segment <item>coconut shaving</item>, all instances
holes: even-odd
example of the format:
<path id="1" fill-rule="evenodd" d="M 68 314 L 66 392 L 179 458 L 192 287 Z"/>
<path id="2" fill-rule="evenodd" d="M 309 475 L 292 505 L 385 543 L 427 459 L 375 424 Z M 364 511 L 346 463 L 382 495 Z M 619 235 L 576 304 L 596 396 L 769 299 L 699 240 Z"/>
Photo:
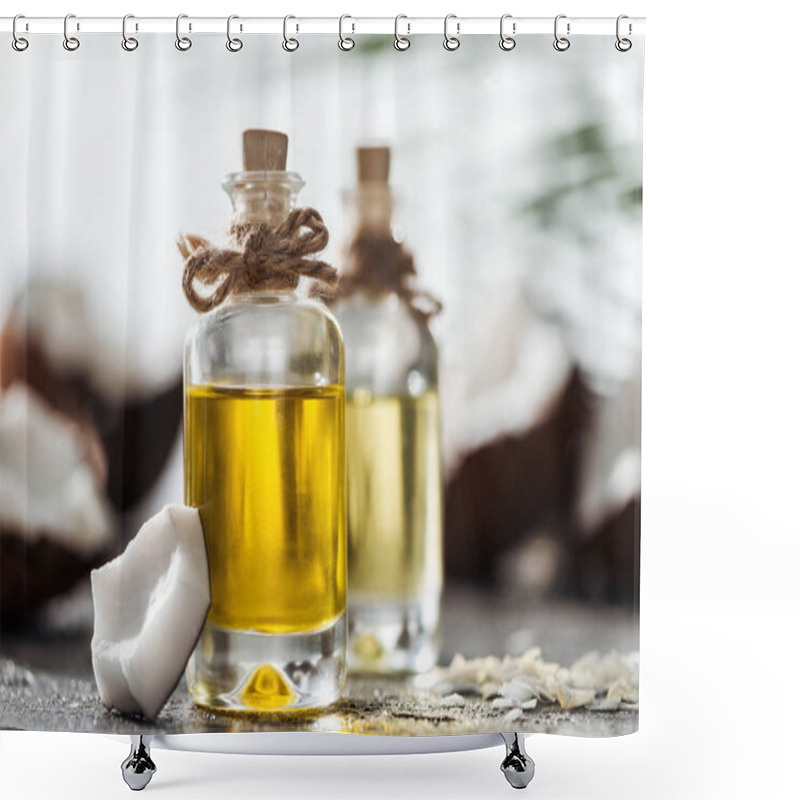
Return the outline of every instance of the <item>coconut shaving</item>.
<path id="1" fill-rule="evenodd" d="M 492 708 L 509 710 L 506 716 L 509 722 L 520 718 L 525 711 L 534 709 L 540 703 L 557 703 L 564 710 L 580 708 L 603 711 L 639 709 L 639 653 L 621 654 L 615 651 L 602 655 L 593 650 L 567 667 L 543 660 L 539 647 L 533 647 L 518 657 L 506 656 L 502 658 L 494 656 L 468 659 L 457 653 L 449 666 L 435 669 L 416 678 L 415 686 L 441 698 L 441 704 L 452 707 L 464 704 L 458 700 L 470 696 L 491 702 Z"/>

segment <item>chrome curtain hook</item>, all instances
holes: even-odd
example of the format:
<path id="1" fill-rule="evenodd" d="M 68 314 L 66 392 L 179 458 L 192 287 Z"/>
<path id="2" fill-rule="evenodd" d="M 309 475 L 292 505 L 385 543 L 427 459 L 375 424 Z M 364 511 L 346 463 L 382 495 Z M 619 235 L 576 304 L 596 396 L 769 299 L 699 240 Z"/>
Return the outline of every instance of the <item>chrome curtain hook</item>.
<path id="1" fill-rule="evenodd" d="M 68 24 L 70 19 L 75 19 L 77 15 L 69 13 L 64 17 L 64 36 L 63 47 L 68 51 L 76 51 L 80 45 L 79 38 L 69 35 Z"/>
<path id="2" fill-rule="evenodd" d="M 512 35 L 507 35 L 504 30 L 505 21 L 512 18 L 512 14 L 503 14 L 500 19 L 500 39 L 499 46 L 502 50 L 507 51 L 513 50 L 516 45 L 516 40 L 512 37 L 516 32 L 516 23 L 512 21 Z"/>
<path id="3" fill-rule="evenodd" d="M 615 48 L 621 52 L 628 52 L 632 47 L 632 41 L 628 38 L 621 37 L 621 21 L 630 18 L 626 15 L 619 15 L 616 21 L 616 37 Z M 632 24 L 628 22 L 628 35 L 632 35 Z"/>
<path id="4" fill-rule="evenodd" d="M 129 52 L 135 51 L 139 45 L 138 39 L 135 38 L 128 35 L 127 30 L 127 24 L 129 19 L 135 19 L 134 15 L 128 14 L 123 17 L 122 26 L 122 40 L 121 45 L 123 49 Z M 138 30 L 138 24 L 135 29 Z"/>
<path id="5" fill-rule="evenodd" d="M 18 20 L 27 18 L 23 15 L 19 14 L 14 16 L 12 26 L 12 46 L 15 51 L 22 52 L 26 50 L 29 46 L 29 42 L 26 38 L 18 36 L 17 28 Z"/>
<path id="6" fill-rule="evenodd" d="M 555 17 L 554 26 L 554 40 L 553 47 L 560 52 L 568 50 L 570 46 L 570 42 L 568 38 L 566 38 L 570 33 L 571 24 L 567 21 L 566 30 L 566 36 L 559 36 L 559 21 L 562 19 L 567 19 L 567 15 L 563 14 L 560 14 Z"/>
<path id="7" fill-rule="evenodd" d="M 410 47 L 411 43 L 409 38 L 400 36 L 399 31 L 399 24 L 401 19 L 407 19 L 406 15 L 401 14 L 401 15 L 396 16 L 394 30 L 395 39 L 394 44 L 395 49 L 399 51 L 405 51 Z M 410 35 L 410 23 L 407 23 L 407 35 Z"/>
<path id="8" fill-rule="evenodd" d="M 448 32 L 448 28 L 449 20 L 458 18 L 455 14 L 447 14 L 444 20 L 444 36 L 443 45 L 445 49 L 451 52 L 457 50 L 460 46 L 460 40 L 455 36 L 451 36 Z M 456 22 L 456 34 L 460 33 L 460 23 Z"/>
<path id="9" fill-rule="evenodd" d="M 296 51 L 299 47 L 299 43 L 298 39 L 289 37 L 288 34 L 288 26 L 289 20 L 294 20 L 297 18 L 292 15 L 288 15 L 284 17 L 283 28 L 283 41 L 282 46 L 285 51 L 290 52 Z M 296 25 L 296 30 L 299 30 L 299 25 Z"/>
<path id="10" fill-rule="evenodd" d="M 181 34 L 180 25 L 182 19 L 188 19 L 188 14 L 179 14 L 176 18 L 176 38 L 175 45 L 177 49 L 184 52 L 190 49 L 192 45 L 192 41 L 188 36 L 184 36 Z M 191 22 L 189 25 L 189 29 L 191 32 Z"/>
<path id="11" fill-rule="evenodd" d="M 338 46 L 343 51 L 349 51 L 353 49 L 355 45 L 354 39 L 350 37 L 345 37 L 343 31 L 343 25 L 345 20 L 348 19 L 352 20 L 352 17 L 348 14 L 343 14 L 339 20 L 339 39 Z M 355 29 L 355 24 L 351 22 L 351 33 L 354 33 Z"/>
<path id="12" fill-rule="evenodd" d="M 232 15 L 227 18 L 226 34 L 227 38 L 226 47 L 230 52 L 237 52 L 241 50 L 243 46 L 243 43 L 241 39 L 232 37 L 231 26 L 233 20 L 239 19 L 238 15 Z"/>

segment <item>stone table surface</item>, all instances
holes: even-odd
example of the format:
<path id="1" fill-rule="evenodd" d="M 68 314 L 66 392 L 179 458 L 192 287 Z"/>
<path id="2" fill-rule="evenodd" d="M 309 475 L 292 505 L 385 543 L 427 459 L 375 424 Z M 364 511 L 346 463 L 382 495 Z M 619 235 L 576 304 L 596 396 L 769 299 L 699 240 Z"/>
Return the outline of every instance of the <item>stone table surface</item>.
<path id="1" fill-rule="evenodd" d="M 424 736 L 506 732 L 510 726 L 502 720 L 506 712 L 481 699 L 467 697 L 464 707 L 445 707 L 438 698 L 416 689 L 410 679 L 349 677 L 344 698 L 321 715 L 304 719 L 214 713 L 192 706 L 183 681 L 155 721 L 109 713 L 100 703 L 91 668 L 91 600 L 86 588 L 55 608 L 36 631 L 3 631 L 0 637 L 0 729 L 118 733 L 194 733 L 232 731 L 337 731 L 368 734 Z M 443 651 L 440 663 L 447 664 L 457 651 L 468 657 L 520 653 L 532 646 L 540 646 L 545 659 L 567 665 L 590 650 L 630 652 L 638 650 L 638 617 L 629 611 L 507 597 L 461 588 L 448 588 L 443 605 Z M 562 710 L 558 704 L 541 703 L 511 726 L 516 731 L 557 733 L 586 736 L 611 736 L 631 733 L 639 727 L 637 710 L 597 711 L 584 709 Z"/>

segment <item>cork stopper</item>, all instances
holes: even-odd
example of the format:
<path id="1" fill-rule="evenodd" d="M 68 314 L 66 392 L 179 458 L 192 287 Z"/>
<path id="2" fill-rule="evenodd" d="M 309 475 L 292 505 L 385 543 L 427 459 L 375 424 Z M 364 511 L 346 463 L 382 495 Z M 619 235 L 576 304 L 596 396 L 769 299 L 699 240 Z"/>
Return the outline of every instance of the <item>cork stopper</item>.
<path id="1" fill-rule="evenodd" d="M 287 162 L 288 136 L 284 133 L 272 130 L 258 129 L 250 129 L 243 132 L 243 166 L 245 171 L 285 171 Z"/>
<path id="2" fill-rule="evenodd" d="M 386 147 L 361 147 L 357 149 L 358 173 L 358 180 L 359 184 L 372 183 L 388 184 L 390 161 L 390 149 Z"/>

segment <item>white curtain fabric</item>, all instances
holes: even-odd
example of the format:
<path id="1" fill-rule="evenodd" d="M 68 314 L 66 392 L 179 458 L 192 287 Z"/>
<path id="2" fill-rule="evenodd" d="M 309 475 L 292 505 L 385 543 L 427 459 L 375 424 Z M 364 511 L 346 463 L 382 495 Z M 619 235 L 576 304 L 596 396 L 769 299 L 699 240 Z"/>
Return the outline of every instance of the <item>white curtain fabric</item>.
<path id="1" fill-rule="evenodd" d="M 289 165 L 308 181 L 299 202 L 319 208 L 333 236 L 326 256 L 338 264 L 347 231 L 341 193 L 354 182 L 356 145 L 386 143 L 393 147 L 392 182 L 404 198 L 402 221 L 424 287 L 443 299 L 445 311 L 433 325 L 441 346 L 445 447 L 448 463 L 483 440 L 527 425 L 574 363 L 581 367 L 599 393 L 612 398 L 639 384 L 641 295 L 641 149 L 642 47 L 620 54 L 612 36 L 580 36 L 566 53 L 554 52 L 551 36 L 521 37 L 514 52 L 500 52 L 496 36 L 465 37 L 458 52 L 445 52 L 438 37 L 416 37 L 409 52 L 396 53 L 389 37 L 358 37 L 355 51 L 342 53 L 335 36 L 303 37 L 298 52 L 284 53 L 277 36 L 246 37 L 241 53 L 228 53 L 222 36 L 196 36 L 189 52 L 177 52 L 173 35 L 142 35 L 136 52 L 124 52 L 118 35 L 85 35 L 76 53 L 63 50 L 60 36 L 35 36 L 24 54 L 4 46 L 1 57 L 0 187 L 0 311 L 3 317 L 29 280 L 63 278 L 81 287 L 104 355 L 106 382 L 121 392 L 163 386 L 180 373 L 183 336 L 193 314 L 181 292 L 182 263 L 174 242 L 181 231 L 223 239 L 230 208 L 219 181 L 240 166 L 240 132 L 249 127 L 270 127 L 290 134 Z M 609 446 L 614 452 L 638 441 L 638 420 L 631 420 Z M 169 495 L 179 494 L 179 478 L 174 470 Z"/>

